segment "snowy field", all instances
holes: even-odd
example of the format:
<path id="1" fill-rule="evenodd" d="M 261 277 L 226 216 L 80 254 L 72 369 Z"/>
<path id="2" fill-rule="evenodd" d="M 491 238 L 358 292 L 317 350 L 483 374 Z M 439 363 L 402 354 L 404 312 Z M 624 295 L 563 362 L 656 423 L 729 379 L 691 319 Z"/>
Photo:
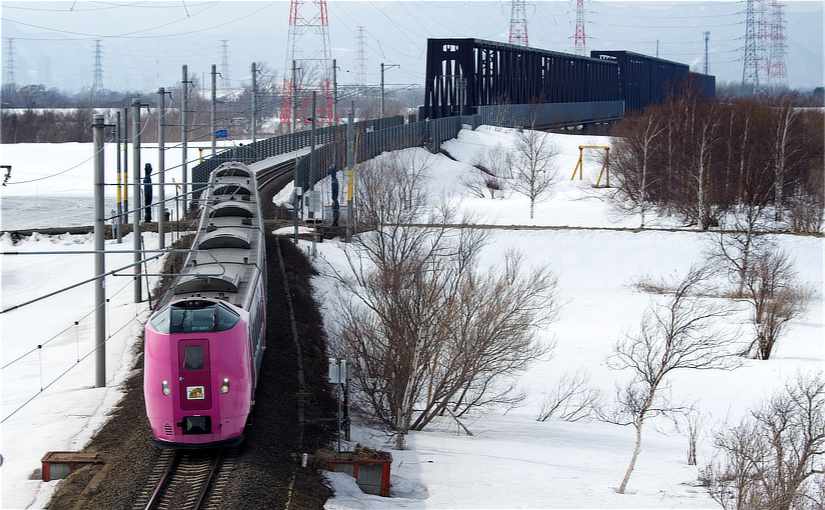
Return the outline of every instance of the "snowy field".
<path id="1" fill-rule="evenodd" d="M 43 227 L 89 225 L 93 224 L 93 143 L 22 143 L 18 144 L 0 144 L 1 163 L 12 165 L 12 177 L 0 193 L 0 230 Z M 167 182 L 182 182 L 181 151 L 177 148 L 166 150 L 165 162 L 167 168 L 178 167 L 167 171 Z M 116 183 L 116 143 L 106 143 L 104 150 L 105 174 L 106 183 Z M 197 164 L 200 156 L 198 146 L 203 148 L 202 155 L 208 158 L 210 151 L 208 144 L 192 142 L 188 149 L 189 171 Z M 141 148 L 141 166 L 150 163 L 157 172 L 158 148 Z M 107 210 L 113 209 L 116 192 L 116 186 L 106 186 Z M 134 177 L 131 158 L 132 150 L 129 143 L 129 195 L 133 194 L 131 186 Z M 218 141 L 218 147 L 226 147 L 248 142 L 242 141 Z M 167 187 L 167 196 L 171 196 L 172 187 Z M 178 145 L 170 142 L 167 147 Z M 157 176 L 152 178 L 157 182 Z"/>
<path id="2" fill-rule="evenodd" d="M 646 430 L 641 456 L 625 496 L 615 492 L 633 449 L 633 429 L 593 421 L 570 423 L 554 419 L 542 423 L 534 420 L 545 396 L 563 374 L 583 371 L 608 400 L 613 394 L 615 384 L 628 376 L 608 368 L 605 361 L 619 338 L 637 328 L 644 309 L 658 298 L 638 291 L 633 285 L 643 278 L 681 278 L 693 264 L 700 264 L 708 247 L 719 234 L 695 232 L 631 232 L 568 230 L 494 230 L 482 255 L 481 267 L 501 266 L 506 249 L 516 249 L 524 254 L 527 267 L 546 266 L 558 277 L 561 308 L 558 319 L 540 333 L 541 342 L 557 344 L 552 355 L 533 363 L 518 384 L 529 395 L 523 405 L 504 415 L 495 413 L 473 417 L 465 422 L 475 436 L 465 436 L 452 421 L 439 422 L 432 430 L 411 433 L 408 450 L 393 453 L 393 500 L 364 495 L 347 475 L 327 474 L 337 493 L 326 508 L 717 508 L 697 482 L 697 468 L 686 463 L 687 436 L 684 428 L 677 429 L 672 422 L 657 418 Z M 699 449 L 699 467 L 711 460 L 713 431 L 734 424 L 765 397 L 799 374 L 822 371 L 825 358 L 825 310 L 822 305 L 824 240 L 812 237 L 779 235 L 772 239 L 792 257 L 802 283 L 818 292 L 804 316 L 793 321 L 769 361 L 746 360 L 734 371 L 686 371 L 673 373 L 669 393 L 673 403 L 696 406 L 706 417 Z M 484 127 L 475 132 L 463 131 L 457 140 L 443 144 L 461 163 L 417 149 L 398 151 L 409 157 L 430 157 L 431 192 L 445 192 L 448 200 L 483 223 L 515 225 L 639 226 L 636 218 L 616 218 L 605 201 L 594 197 L 592 185 L 600 165 L 592 159 L 586 162 L 583 182 L 569 182 L 579 143 L 610 143 L 608 138 L 548 134 L 560 150 L 559 167 L 564 169 L 554 193 L 537 208 L 535 221 L 530 222 L 527 199 L 511 196 L 496 200 L 469 197 L 461 182 L 484 147 L 512 143 L 513 132 Z M 318 245 L 320 255 L 316 265 L 323 274 L 314 280 L 329 332 L 335 317 L 334 284 L 323 273 L 345 264 L 343 243 L 325 242 Z M 361 426 L 354 430 L 354 440 L 375 447 L 390 448 L 385 433 Z M 743 340 L 751 337 L 746 305 L 737 303 L 738 312 L 722 324 L 740 331 Z M 653 219 L 659 225 L 669 225 L 672 219 Z"/>
<path id="3" fill-rule="evenodd" d="M 131 277 L 111 276 L 106 279 L 108 303 L 106 340 L 107 384 L 105 388 L 94 388 L 94 288 L 88 284 L 0 316 L 0 349 L 3 368 L 0 372 L 0 412 L 4 421 L 0 427 L 0 452 L 3 456 L 0 508 L 38 508 L 44 506 L 58 482 L 42 483 L 38 477 L 30 478 L 39 466 L 42 455 L 51 450 L 76 450 L 82 448 L 107 419 L 108 414 L 123 394 L 119 386 L 126 378 L 134 361 L 133 349 L 142 331 L 142 324 L 147 315 L 148 303 L 135 304 Z M 7 308 L 92 276 L 94 264 L 92 255 L 56 255 L 3 256 L 1 260 L 2 307 Z M 93 249 L 93 236 L 40 236 L 36 234 L 14 245 L 6 234 L 0 238 L 3 251 L 80 251 Z M 108 270 L 132 263 L 133 254 L 111 254 L 105 258 Z M 132 238 L 130 233 L 119 246 L 116 241 L 106 241 L 106 250 L 131 250 Z M 155 233 L 144 233 L 144 242 L 147 249 L 157 249 L 158 239 Z M 64 376 L 13 415 L 13 411 L 65 372 Z M 161 259 L 147 263 L 149 272 L 157 273 L 161 267 Z M 156 277 L 150 277 L 150 285 L 156 285 Z"/>

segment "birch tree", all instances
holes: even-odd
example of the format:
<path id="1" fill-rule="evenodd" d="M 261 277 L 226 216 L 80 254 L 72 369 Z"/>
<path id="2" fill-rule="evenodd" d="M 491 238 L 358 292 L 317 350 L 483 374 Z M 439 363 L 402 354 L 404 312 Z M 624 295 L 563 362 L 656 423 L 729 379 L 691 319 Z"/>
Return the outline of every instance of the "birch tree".
<path id="1" fill-rule="evenodd" d="M 792 144 L 791 130 L 798 113 L 789 100 L 785 100 L 778 108 L 774 138 L 773 156 L 774 160 L 774 193 L 775 221 L 782 221 L 783 217 L 784 197 L 784 188 L 786 181 L 786 177 L 790 164 L 790 158 L 798 151 Z"/>
<path id="2" fill-rule="evenodd" d="M 512 166 L 510 187 L 516 192 L 526 197 L 530 202 L 530 219 L 534 219 L 535 203 L 544 199 L 551 190 L 556 178 L 557 170 L 553 161 L 558 152 L 545 134 L 534 130 L 526 130 L 519 133 L 511 161 Z"/>
<path id="3" fill-rule="evenodd" d="M 732 310 L 694 296 L 706 283 L 712 274 L 707 268 L 693 268 L 676 287 L 671 298 L 665 303 L 651 306 L 642 318 L 638 331 L 617 342 L 613 355 L 608 359 L 608 365 L 614 370 L 629 370 L 632 375 L 629 381 L 617 388 L 616 406 L 608 411 L 600 410 L 600 419 L 614 424 L 633 427 L 635 435 L 633 452 L 617 490 L 621 494 L 625 493 L 642 448 L 643 432 L 648 421 L 659 416 L 669 416 L 684 409 L 671 404 L 663 394 L 673 371 L 686 370 L 732 369 L 737 366 L 736 359 L 730 352 L 731 336 L 721 329 L 716 322 L 730 315 Z"/>

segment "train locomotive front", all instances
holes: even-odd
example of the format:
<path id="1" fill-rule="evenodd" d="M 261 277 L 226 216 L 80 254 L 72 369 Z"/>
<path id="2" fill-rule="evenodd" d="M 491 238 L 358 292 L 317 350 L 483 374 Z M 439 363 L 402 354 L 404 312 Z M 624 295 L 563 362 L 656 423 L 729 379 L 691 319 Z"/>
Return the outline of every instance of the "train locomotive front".
<path id="1" fill-rule="evenodd" d="M 161 304 L 145 325 L 144 364 L 144 394 L 147 414 L 155 444 L 164 447 L 206 447 L 240 442 L 253 405 L 265 342 L 265 312 L 266 290 L 264 238 L 254 173 L 242 163 L 223 163 L 212 173 L 201 203 L 201 217 L 192 247 L 184 265 Z"/>

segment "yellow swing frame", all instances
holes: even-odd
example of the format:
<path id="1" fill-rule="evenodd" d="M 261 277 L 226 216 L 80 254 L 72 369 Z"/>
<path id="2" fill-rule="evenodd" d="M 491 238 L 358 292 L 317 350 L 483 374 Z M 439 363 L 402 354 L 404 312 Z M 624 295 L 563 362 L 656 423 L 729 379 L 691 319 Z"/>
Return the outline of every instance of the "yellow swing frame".
<path id="1" fill-rule="evenodd" d="M 571 176 L 571 181 L 575 179 L 577 172 L 580 181 L 583 179 L 583 153 L 585 149 L 605 150 L 605 156 L 595 187 L 610 187 L 609 166 L 609 162 L 610 146 L 604 145 L 578 145 L 579 155 L 578 160 Z M 602 177 L 606 177 L 606 182 L 605 186 L 601 186 Z"/>

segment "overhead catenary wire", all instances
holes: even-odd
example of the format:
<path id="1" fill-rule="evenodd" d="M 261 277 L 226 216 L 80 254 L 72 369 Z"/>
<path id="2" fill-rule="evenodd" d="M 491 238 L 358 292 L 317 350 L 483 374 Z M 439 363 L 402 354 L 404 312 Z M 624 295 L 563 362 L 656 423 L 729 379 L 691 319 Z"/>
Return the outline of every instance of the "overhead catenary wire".
<path id="1" fill-rule="evenodd" d="M 79 40 L 102 39 L 141 39 L 164 38 L 181 37 L 217 29 L 223 29 L 228 25 L 248 18 L 254 16 L 278 3 L 276 2 L 271 2 L 263 7 L 247 14 L 222 22 L 222 23 L 201 28 L 182 32 L 162 34 L 140 35 L 114 34 L 93 34 L 74 32 L 31 24 L 4 17 L 1 20 L 26 26 L 72 35 L 80 35 L 83 37 L 63 38 L 35 38 L 22 36 L 20 37 L 15 36 L 15 39 L 26 40 Z"/>
<path id="2" fill-rule="evenodd" d="M 67 374 L 74 368 L 94 353 L 104 344 L 113 338 L 129 324 L 139 319 L 140 315 L 136 314 L 133 318 L 129 319 L 126 323 L 116 330 L 116 332 L 111 334 L 105 338 L 104 342 L 95 345 L 94 348 L 75 361 L 75 363 L 68 367 L 55 378 L 46 385 L 41 386 L 40 390 L 30 397 L 2 419 L 0 423 L 4 423 L 34 400 Z"/>

